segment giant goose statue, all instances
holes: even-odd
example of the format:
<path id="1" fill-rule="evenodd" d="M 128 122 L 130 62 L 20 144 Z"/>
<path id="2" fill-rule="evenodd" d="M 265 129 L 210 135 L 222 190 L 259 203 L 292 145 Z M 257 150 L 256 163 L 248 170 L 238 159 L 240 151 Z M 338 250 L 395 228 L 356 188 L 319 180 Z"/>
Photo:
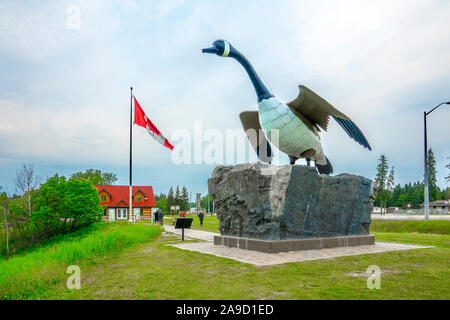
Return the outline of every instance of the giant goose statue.
<path id="1" fill-rule="evenodd" d="M 256 92 L 258 105 L 258 111 L 245 111 L 240 114 L 240 119 L 252 145 L 260 160 L 271 163 L 272 153 L 269 141 L 276 145 L 280 150 L 288 155 L 292 166 L 300 158 L 305 158 L 309 167 L 311 159 L 313 160 L 319 173 L 328 175 L 333 173 L 333 167 L 323 151 L 319 136 L 320 128 L 326 131 L 328 126 L 329 119 L 331 115 L 350 137 L 367 149 L 372 149 L 361 131 L 350 118 L 338 110 L 314 92 L 302 85 L 298 86 L 300 91 L 298 97 L 294 100 L 285 104 L 278 101 L 269 91 L 247 59 L 226 40 L 216 40 L 210 48 L 203 49 L 202 53 L 209 53 L 224 57 L 234 58 L 242 65 L 248 74 Z M 250 128 L 257 132 L 256 139 L 248 134 Z M 273 129 L 278 129 L 278 135 L 272 137 Z M 265 137 L 260 137 L 260 128 L 263 132 Z"/>

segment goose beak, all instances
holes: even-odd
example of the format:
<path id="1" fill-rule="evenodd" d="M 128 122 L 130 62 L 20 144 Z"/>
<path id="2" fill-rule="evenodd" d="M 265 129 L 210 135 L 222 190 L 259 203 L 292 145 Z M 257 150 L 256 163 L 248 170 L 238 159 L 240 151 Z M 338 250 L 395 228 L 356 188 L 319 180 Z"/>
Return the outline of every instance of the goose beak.
<path id="1" fill-rule="evenodd" d="M 202 53 L 212 53 L 217 54 L 218 50 L 216 47 L 212 47 L 208 48 L 202 49 Z"/>

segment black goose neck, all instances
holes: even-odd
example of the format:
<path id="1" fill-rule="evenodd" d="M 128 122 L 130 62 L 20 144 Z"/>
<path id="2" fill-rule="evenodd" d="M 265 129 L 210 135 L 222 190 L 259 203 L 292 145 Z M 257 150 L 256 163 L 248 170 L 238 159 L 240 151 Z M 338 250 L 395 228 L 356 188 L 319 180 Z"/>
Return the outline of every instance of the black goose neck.
<path id="1" fill-rule="evenodd" d="M 237 50 L 233 49 L 229 56 L 235 59 L 243 66 L 247 73 L 254 87 L 259 103 L 261 100 L 268 99 L 274 97 L 269 91 L 258 75 L 249 61 Z"/>

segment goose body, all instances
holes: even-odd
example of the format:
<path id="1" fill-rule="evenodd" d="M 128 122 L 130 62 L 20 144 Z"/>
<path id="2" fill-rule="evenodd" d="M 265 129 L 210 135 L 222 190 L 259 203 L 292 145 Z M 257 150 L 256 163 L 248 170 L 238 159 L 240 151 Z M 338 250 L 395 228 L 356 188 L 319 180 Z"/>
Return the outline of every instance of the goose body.
<path id="1" fill-rule="evenodd" d="M 210 48 L 203 49 L 202 52 L 215 54 L 219 56 L 233 58 L 244 67 L 254 87 L 257 97 L 258 111 L 245 111 L 240 114 L 241 121 L 249 139 L 259 158 L 263 161 L 270 162 L 272 158 L 270 143 L 274 145 L 281 151 L 288 155 L 292 165 L 298 158 L 306 158 L 308 165 L 311 160 L 315 161 L 316 167 L 321 174 L 329 174 L 333 172 L 333 167 L 324 153 L 321 143 L 319 133 L 321 129 L 326 130 L 331 115 L 350 137 L 367 149 L 372 149 L 361 131 L 351 119 L 311 90 L 300 84 L 298 97 L 292 101 L 285 104 L 278 101 L 273 94 L 269 91 L 248 60 L 226 40 L 216 40 Z M 248 132 L 251 128 L 256 132 L 256 137 Z M 263 131 L 261 135 L 258 130 Z"/>
<path id="2" fill-rule="evenodd" d="M 259 120 L 263 131 L 268 140 L 280 150 L 290 156 L 297 158 L 302 158 L 302 154 L 306 151 L 310 150 L 314 150 L 314 155 L 310 156 L 312 160 L 321 165 L 326 165 L 326 163 L 319 136 L 309 129 L 308 126 L 291 111 L 288 106 L 271 97 L 271 98 L 261 100 L 258 104 L 258 108 Z M 277 132 L 273 130 L 278 130 L 278 134 L 272 137 L 272 132 Z"/>

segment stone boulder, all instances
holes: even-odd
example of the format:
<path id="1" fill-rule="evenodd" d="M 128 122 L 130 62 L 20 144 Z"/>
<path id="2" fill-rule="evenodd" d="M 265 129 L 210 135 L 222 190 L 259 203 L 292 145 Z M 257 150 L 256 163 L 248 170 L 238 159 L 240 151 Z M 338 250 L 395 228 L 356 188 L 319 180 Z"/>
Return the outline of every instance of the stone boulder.
<path id="1" fill-rule="evenodd" d="M 374 198 L 371 180 L 364 177 L 350 174 L 342 174 L 334 176 L 319 175 L 315 168 L 299 165 L 292 165 L 277 166 L 260 162 L 228 166 L 220 166 L 215 168 L 208 182 L 209 192 L 213 197 L 218 218 L 220 222 L 219 229 L 222 235 L 270 240 L 293 239 L 358 235 L 368 235 Z"/>

